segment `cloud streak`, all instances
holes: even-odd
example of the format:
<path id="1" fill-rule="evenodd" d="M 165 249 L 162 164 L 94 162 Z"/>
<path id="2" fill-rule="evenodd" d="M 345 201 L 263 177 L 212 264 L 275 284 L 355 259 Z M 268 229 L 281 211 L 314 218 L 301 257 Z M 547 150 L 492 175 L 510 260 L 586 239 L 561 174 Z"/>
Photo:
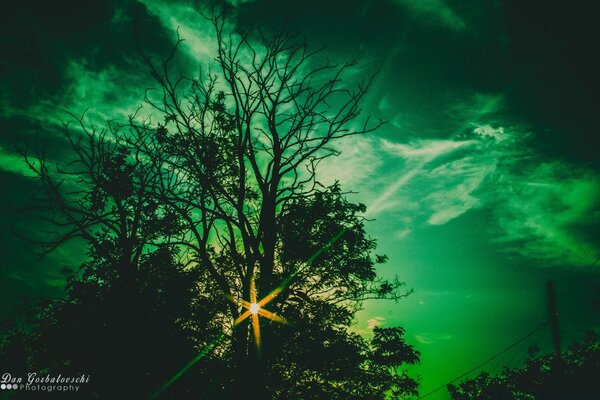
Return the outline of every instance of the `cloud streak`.
<path id="1" fill-rule="evenodd" d="M 499 222 L 504 232 L 499 240 L 518 244 L 517 251 L 525 255 L 556 264 L 564 263 L 576 266 L 589 266 L 598 261 L 599 252 L 593 237 L 593 226 L 600 222 L 600 178 L 590 170 L 575 168 L 562 162 L 549 162 L 529 167 L 520 173 L 510 176 L 505 180 L 506 190 L 502 192 L 501 198 L 503 206 L 498 208 Z"/>
<path id="2" fill-rule="evenodd" d="M 350 153 L 331 160 L 321 172 L 333 177 L 338 176 L 342 182 L 352 188 L 361 188 L 360 200 L 369 206 L 366 216 L 398 221 L 398 228 L 394 235 L 398 240 L 407 237 L 414 229 L 443 225 L 455 220 L 471 210 L 483 208 L 491 209 L 496 219 L 490 222 L 490 230 L 498 243 L 504 243 L 507 248 L 528 258 L 551 263 L 551 265 L 589 265 L 595 261 L 600 253 L 591 236 L 591 228 L 600 221 L 600 179 L 596 173 L 562 161 L 548 159 L 532 150 L 528 143 L 532 135 L 516 127 L 487 124 L 472 124 L 471 131 L 445 139 L 422 138 L 400 143 L 384 139 L 354 138 Z"/>

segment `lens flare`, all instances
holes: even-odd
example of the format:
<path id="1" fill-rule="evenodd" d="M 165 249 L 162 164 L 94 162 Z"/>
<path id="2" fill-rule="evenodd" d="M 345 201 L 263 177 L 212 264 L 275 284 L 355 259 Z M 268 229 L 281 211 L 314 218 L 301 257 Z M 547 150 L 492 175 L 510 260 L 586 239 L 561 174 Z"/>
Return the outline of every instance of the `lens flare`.
<path id="1" fill-rule="evenodd" d="M 311 265 L 314 260 L 344 235 L 348 229 L 344 228 L 328 242 L 309 258 L 306 260 L 304 268 L 299 269 L 290 275 L 285 279 L 272 291 L 259 301 L 257 302 L 256 289 L 252 278 L 251 285 L 250 301 L 240 299 L 230 294 L 224 295 L 227 299 L 235 304 L 239 304 L 246 310 L 234 320 L 231 330 L 235 328 L 248 317 L 252 317 L 252 324 L 256 345 L 260 349 L 260 334 L 259 315 L 276 322 L 284 324 L 288 323 L 285 319 L 267 310 L 263 307 L 274 299 L 279 294 L 289 286 L 293 279 Z M 149 399 L 155 399 L 160 395 L 171 385 L 176 381 L 188 370 L 222 341 L 229 337 L 229 334 L 221 333 L 214 341 L 210 343 L 193 359 L 170 379 L 161 386 Z"/>
<path id="2" fill-rule="evenodd" d="M 254 315 L 258 314 L 260 312 L 261 308 L 258 303 L 252 303 L 249 308 L 250 312 Z"/>

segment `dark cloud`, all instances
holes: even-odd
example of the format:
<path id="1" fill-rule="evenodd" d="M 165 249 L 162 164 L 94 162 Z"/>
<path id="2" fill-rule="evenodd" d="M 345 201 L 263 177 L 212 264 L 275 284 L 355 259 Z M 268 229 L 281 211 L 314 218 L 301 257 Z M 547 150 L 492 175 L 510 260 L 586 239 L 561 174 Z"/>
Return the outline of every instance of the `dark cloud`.
<path id="1" fill-rule="evenodd" d="M 29 221 L 25 221 L 17 210 L 31 203 L 31 197 L 38 188 L 37 182 L 33 179 L 9 172 L 0 169 L 0 181 L 3 187 L 11 190 L 3 190 L 3 194 L 0 204 L 0 237 L 4 238 L 0 242 L 0 253 L 2 257 L 0 264 L 1 287 L 0 294 L 0 317 L 11 315 L 15 308 L 23 299 L 62 295 L 65 276 L 59 271 L 63 268 L 68 267 L 74 268 L 73 260 L 51 256 L 41 259 L 32 252 L 33 248 L 13 233 L 17 230 L 34 233 L 42 231 L 42 227 Z"/>
<path id="2" fill-rule="evenodd" d="M 317 47 L 325 44 L 328 52 L 338 52 L 347 57 L 354 57 L 360 61 L 362 56 L 383 58 L 390 56 L 395 57 L 394 63 L 408 74 L 417 72 L 438 80 L 444 79 L 471 87 L 476 86 L 484 89 L 495 90 L 505 85 L 508 68 L 507 60 L 508 50 L 502 40 L 503 28 L 497 17 L 500 10 L 489 5 L 482 5 L 478 2 L 469 1 L 470 6 L 457 7 L 465 24 L 465 29 L 458 29 L 442 24 L 431 23 L 436 15 L 420 14 L 407 5 L 415 2 L 377 0 L 366 2 L 357 0 L 343 1 L 327 1 L 311 0 L 300 2 L 290 1 L 260 0 L 243 4 L 239 7 L 238 24 L 243 27 L 252 26 L 268 27 L 295 31 L 307 37 L 310 43 Z M 389 54 L 392 49 L 398 49 L 397 54 Z"/>
<path id="3" fill-rule="evenodd" d="M 151 15 L 143 4 L 133 1 L 116 2 L 105 0 L 81 1 L 70 0 L 46 1 L 27 0 L 13 3 L 10 12 L 3 13 L 2 24 L 3 29 L 0 50 L 3 59 L 2 68 L 3 89 L 8 93 L 10 103 L 16 107 L 24 107 L 45 97 L 49 97 L 57 92 L 67 83 L 66 67 L 71 60 L 84 61 L 89 70 L 101 70 L 110 64 L 121 68 L 129 66 L 133 59 L 140 58 L 136 43 L 136 35 L 145 51 L 151 53 L 165 53 L 172 45 L 171 38 L 156 16 Z"/>
<path id="4" fill-rule="evenodd" d="M 159 18 L 149 12 L 145 5 L 136 1 L 117 1 L 98 0 L 86 1 L 60 0 L 51 2 L 31 0 L 12 2 L 9 10 L 5 10 L 0 18 L 0 36 L 2 107 L 0 126 L 0 156 L 3 162 L 0 174 L 3 190 L 0 208 L 0 235 L 4 238 L 0 246 L 0 254 L 4 254 L 0 269 L 2 282 L 0 315 L 5 315 L 24 297 L 40 297 L 61 295 L 65 281 L 60 270 L 66 266 L 76 268 L 82 257 L 71 244 L 41 260 L 32 252 L 32 248 L 13 233 L 15 229 L 38 237 L 44 227 L 15 213 L 15 209 L 31 204 L 31 196 L 37 187 L 37 180 L 27 176 L 27 167 L 16 150 L 28 148 L 30 155 L 36 146 L 44 150 L 45 158 L 51 163 L 68 158 L 70 146 L 63 134 L 62 121 L 73 120 L 63 110 L 70 107 L 78 109 L 68 110 L 80 115 L 87 105 L 93 106 L 100 102 L 119 108 L 125 99 L 118 93 L 104 91 L 99 94 L 89 90 L 89 104 L 75 104 L 80 77 L 68 68 L 72 62 L 83 66 L 87 81 L 99 80 L 93 75 L 112 68 L 123 73 L 114 75 L 118 81 L 113 83 L 124 89 L 123 96 L 131 95 L 125 89 L 131 86 L 140 86 L 140 81 L 134 73 L 140 69 L 140 55 L 136 39 L 146 54 L 166 54 L 173 46 L 172 35 L 161 23 Z"/>
<path id="5" fill-rule="evenodd" d="M 311 0 L 302 2 L 265 0 L 242 3 L 238 10 L 238 24 L 242 27 L 254 26 L 289 29 L 306 36 L 310 44 L 316 47 L 326 45 L 327 55 L 336 55 L 340 59 L 357 59 L 367 70 L 380 72 L 372 98 L 387 98 L 389 111 L 383 117 L 391 120 L 401 113 L 403 129 L 410 134 L 446 137 L 460 131 L 466 124 L 461 115 L 456 115 L 456 103 L 469 102 L 475 93 L 493 94 L 509 90 L 518 76 L 506 38 L 502 9 L 491 2 L 467 1 L 458 2 L 428 1 L 423 3 L 399 0 L 349 1 L 325 1 Z"/>
<path id="6" fill-rule="evenodd" d="M 358 51 L 365 46 L 375 43 L 384 46 L 395 39 L 398 35 L 398 28 L 406 24 L 406 16 L 395 6 L 387 1 L 377 1 L 367 2 L 354 0 L 346 1 L 327 1 L 309 0 L 304 2 L 267 0 L 243 3 L 239 8 L 238 17 L 238 24 L 243 27 L 252 26 L 269 27 L 294 31 L 298 32 L 308 37 L 311 43 L 316 42 L 315 45 L 327 44 L 330 50 L 342 49 Z"/>
<path id="7" fill-rule="evenodd" d="M 474 93 L 504 94 L 508 106 L 503 116 L 504 122 L 518 124 L 538 134 L 537 146 L 541 149 L 576 162 L 600 163 L 593 149 L 596 126 L 595 114 L 600 106 L 599 60 L 593 55 L 600 32 L 589 4 L 581 1 L 566 5 L 560 2 L 507 0 L 503 2 L 455 1 L 432 1 L 419 2 L 398 0 L 348 1 L 291 1 L 259 0 L 240 4 L 236 13 L 239 26 L 283 27 L 301 33 L 315 46 L 326 45 L 328 54 L 336 54 L 341 58 L 354 58 L 375 69 L 389 68 L 379 77 L 386 92 L 380 95 L 392 97 L 390 107 L 403 114 L 406 129 L 435 136 L 446 136 L 459 130 L 466 123 L 454 113 L 456 103 L 468 101 Z"/>
<path id="8" fill-rule="evenodd" d="M 598 76 L 600 62 L 594 54 L 600 34 L 600 27 L 597 22 L 597 16 L 589 2 L 577 1 L 568 3 L 549 1 L 528 1 L 507 0 L 503 4 L 511 50 L 523 73 L 523 78 L 511 97 L 513 110 L 521 115 L 544 133 L 539 143 L 540 147 L 558 157 L 566 157 L 574 161 L 592 163 L 600 167 L 594 144 L 598 139 L 596 114 L 600 106 L 600 80 Z"/>
<path id="9" fill-rule="evenodd" d="M 18 153 L 23 150 L 27 150 L 30 155 L 34 148 L 44 149 L 45 154 L 50 161 L 61 159 L 69 146 L 68 142 L 62 132 L 63 127 L 60 122 L 59 115 L 54 122 L 39 121 L 24 115 L 1 119 L 0 122 L 0 148 L 7 153 Z M 25 169 L 25 164 L 23 160 L 23 166 Z"/>

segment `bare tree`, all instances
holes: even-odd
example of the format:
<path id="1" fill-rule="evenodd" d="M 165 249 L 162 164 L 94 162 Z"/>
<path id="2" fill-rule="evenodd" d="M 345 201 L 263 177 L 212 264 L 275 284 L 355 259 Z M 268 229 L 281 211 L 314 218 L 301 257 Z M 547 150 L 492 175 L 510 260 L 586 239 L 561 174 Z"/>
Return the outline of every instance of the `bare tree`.
<path id="1" fill-rule="evenodd" d="M 146 246 L 159 241 L 164 243 L 177 229 L 176 215 L 164 205 L 158 204 L 148 189 L 155 186 L 161 177 L 143 158 L 141 150 L 130 147 L 116 124 L 109 123 L 107 128 L 99 129 L 94 125 L 88 126 L 85 122 L 85 113 L 81 116 L 68 113 L 77 122 L 74 129 L 69 122 L 63 124 L 63 137 L 70 146 L 72 158 L 54 163 L 49 162 L 46 158 L 43 146 L 38 143 L 31 149 L 20 149 L 25 161 L 41 183 L 41 189 L 34 197 L 33 206 L 20 209 L 31 217 L 38 220 L 44 229 L 37 235 L 26 235 L 27 239 L 37 245 L 41 256 L 48 254 L 67 241 L 78 237 L 88 244 L 91 252 L 109 258 L 123 279 L 132 276 Z"/>
<path id="2" fill-rule="evenodd" d="M 338 183 L 327 187 L 318 182 L 317 167 L 322 160 L 338 154 L 334 142 L 347 137 L 366 134 L 380 128 L 384 122 L 361 117 L 361 103 L 374 78 L 349 85 L 343 79 L 356 63 L 335 64 L 318 62 L 322 53 L 283 31 L 268 35 L 257 29 L 228 34 L 223 17 L 212 19 L 217 40 L 216 72 L 193 77 L 172 73 L 172 65 L 182 42 L 179 38 L 170 55 L 161 64 L 144 57 L 159 87 L 147 90 L 145 100 L 160 116 L 158 121 L 133 113 L 125 125 L 109 123 L 109 130 L 88 129 L 82 118 L 77 118 L 81 135 L 73 135 L 66 124 L 65 133 L 77 159 L 51 171 L 41 151 L 26 161 L 40 179 L 44 189 L 35 211 L 37 217 L 58 228 L 50 239 L 40 243 L 44 252 L 50 251 L 67 240 L 77 237 L 85 239 L 94 251 L 101 252 L 105 242 L 117 243 L 113 263 L 126 279 L 146 250 L 163 246 L 180 248 L 185 264 L 201 270 L 208 281 L 204 287 L 217 288 L 223 299 L 230 300 L 216 319 L 231 342 L 223 344 L 221 353 L 229 352 L 236 369 L 234 391 L 258 399 L 267 398 L 266 365 L 277 357 L 270 347 L 279 333 L 268 323 L 258 332 L 258 314 L 251 307 L 263 308 L 261 315 L 281 322 L 285 316 L 323 316 L 339 340 L 346 341 L 346 333 L 335 326 L 347 326 L 365 299 L 400 298 L 407 294 L 399 291 L 403 283 L 378 279 L 374 266 L 386 260 L 385 256 L 372 256 L 376 243 L 364 233 L 364 205 L 348 203 Z M 366 374 L 376 370 L 373 361 L 357 359 L 356 364 Z M 295 386 L 291 383 L 284 389 L 270 389 L 282 397 Z M 403 344 L 412 363 L 418 360 L 418 354 Z M 306 385 L 324 378 L 316 373 L 307 378 Z M 364 396 L 370 396 L 364 388 L 352 387 Z M 258 350 L 260 334 L 264 345 Z M 290 375 L 279 379 L 299 379 Z"/>
<path id="3" fill-rule="evenodd" d="M 324 188 L 317 179 L 316 167 L 323 159 L 339 154 L 333 145 L 336 140 L 355 135 L 363 135 L 379 128 L 384 122 L 361 118 L 360 104 L 371 84 L 372 78 L 360 82 L 354 87 L 344 82 L 344 76 L 356 63 L 318 64 L 320 50 L 313 50 L 296 36 L 281 32 L 268 35 L 256 29 L 227 35 L 224 20 L 218 17 L 211 19 L 215 28 L 218 51 L 216 58 L 217 72 L 196 77 L 171 74 L 172 61 L 182 40 L 178 40 L 172 54 L 161 65 L 146 59 L 160 88 L 146 92 L 146 101 L 164 116 L 164 121 L 149 129 L 148 124 L 138 125 L 133 118 L 130 125 L 136 134 L 131 144 L 143 149 L 163 175 L 153 191 L 160 194 L 160 200 L 179 212 L 192 236 L 178 241 L 193 250 L 198 263 L 205 267 L 226 298 L 251 301 L 255 281 L 258 298 L 279 296 L 276 309 L 281 309 L 295 297 L 318 296 L 332 302 L 352 302 L 357 305 L 366 298 L 402 297 L 396 290 L 401 283 L 378 281 L 372 269 L 373 263 L 365 260 L 367 273 L 362 275 L 351 268 L 346 271 L 346 279 L 336 279 L 340 271 L 313 270 L 300 279 L 299 274 L 310 255 L 309 249 L 304 249 L 300 258 L 283 260 L 283 223 L 308 200 L 323 195 Z M 321 237 L 315 251 L 343 233 L 355 231 L 355 238 L 364 235 L 361 218 L 356 217 L 365 207 L 353 208 L 344 203 L 346 214 L 329 238 Z M 252 331 L 246 319 L 234 331 L 234 351 L 238 360 L 251 358 Z M 230 317 L 237 322 L 248 311 L 239 300 L 230 304 Z M 240 362 L 240 376 L 248 376 L 247 363 Z M 337 196 L 338 206 L 342 205 L 343 194 L 335 185 Z M 362 250 L 372 250 L 371 243 L 364 242 Z M 282 280 L 286 281 L 285 294 L 278 283 Z M 263 350 L 262 359 L 268 358 L 268 345 Z M 269 338 L 269 329 L 263 329 L 263 338 Z M 287 278 L 294 275 L 298 279 L 293 283 Z"/>

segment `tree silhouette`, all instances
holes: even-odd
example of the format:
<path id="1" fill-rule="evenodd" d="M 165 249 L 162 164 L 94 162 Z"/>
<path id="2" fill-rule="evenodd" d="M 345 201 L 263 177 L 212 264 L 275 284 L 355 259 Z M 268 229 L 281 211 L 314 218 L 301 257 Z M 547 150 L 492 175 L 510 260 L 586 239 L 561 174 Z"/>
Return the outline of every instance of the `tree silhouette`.
<path id="1" fill-rule="evenodd" d="M 506 368 L 495 376 L 483 373 L 472 379 L 463 382 L 457 385 L 448 385 L 452 400 L 523 399 L 548 400 L 569 399 L 597 399 L 600 395 L 599 377 L 600 365 L 600 338 L 596 332 L 588 332 L 585 338 L 582 342 L 571 345 L 568 350 L 561 354 L 560 360 L 557 360 L 555 354 L 550 354 L 529 357 L 524 367 L 511 369 Z"/>
<path id="2" fill-rule="evenodd" d="M 9 359 L 23 357 L 31 365 L 52 370 L 89 371 L 102 383 L 118 372 L 123 386 L 94 386 L 94 394 L 106 399 L 125 394 L 132 398 L 157 394 L 168 397 L 199 396 L 206 398 L 384 399 L 416 394 L 417 383 L 398 367 L 419 361 L 419 353 L 404 341 L 402 328 L 375 329 L 371 341 L 347 330 L 365 299 L 401 299 L 402 282 L 378 279 L 374 266 L 387 258 L 373 254 L 376 242 L 364 232 L 364 205 L 350 203 L 338 183 L 324 187 L 317 178 L 317 165 L 324 159 L 338 154 L 333 142 L 348 136 L 367 134 L 383 125 L 361 117 L 360 102 L 370 86 L 370 79 L 351 89 L 342 79 L 354 64 L 318 64 L 318 53 L 292 35 L 280 32 L 268 35 L 256 29 L 229 34 L 225 19 L 220 16 L 212 18 L 217 40 L 216 73 L 191 77 L 171 73 L 181 38 L 164 62 L 144 58 L 158 86 L 146 92 L 145 100 L 154 110 L 152 118 L 133 113 L 126 124 L 110 123 L 106 131 L 88 127 L 81 116 L 77 133 L 65 125 L 65 134 L 73 148 L 74 160 L 51 171 L 41 151 L 25 159 L 42 183 L 43 192 L 32 211 L 37 218 L 55 227 L 50 238 L 34 239 L 45 253 L 74 238 L 84 239 L 91 258 L 70 281 L 67 298 L 38 307 L 31 332 L 11 331 L 3 351 Z M 165 382 L 173 374 L 198 352 L 204 355 L 182 379 Z M 70 354 L 67 343 L 89 341 L 85 349 Z"/>

